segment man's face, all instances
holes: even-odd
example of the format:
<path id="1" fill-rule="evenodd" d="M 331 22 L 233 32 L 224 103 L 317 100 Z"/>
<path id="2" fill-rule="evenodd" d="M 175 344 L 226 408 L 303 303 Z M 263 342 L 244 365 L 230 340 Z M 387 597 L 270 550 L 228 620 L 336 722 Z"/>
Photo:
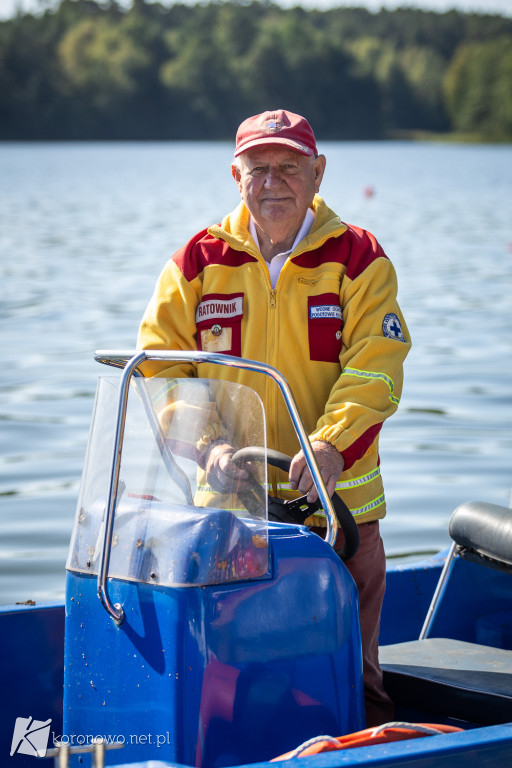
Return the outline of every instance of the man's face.
<path id="1" fill-rule="evenodd" d="M 232 172 L 240 191 L 241 196 L 257 225 L 262 231 L 270 235 L 278 229 L 286 236 L 295 235 L 302 224 L 307 210 L 320 186 L 325 167 L 325 158 L 322 154 L 317 158 L 304 156 L 286 147 L 274 145 L 253 148 L 241 154 L 238 159 L 238 165 L 232 165 Z"/>

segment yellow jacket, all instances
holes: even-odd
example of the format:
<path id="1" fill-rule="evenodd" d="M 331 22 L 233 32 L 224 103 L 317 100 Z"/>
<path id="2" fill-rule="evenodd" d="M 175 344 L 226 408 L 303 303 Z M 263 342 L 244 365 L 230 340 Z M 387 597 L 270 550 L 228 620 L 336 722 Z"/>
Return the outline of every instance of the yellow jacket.
<path id="1" fill-rule="evenodd" d="M 408 332 L 396 299 L 397 285 L 393 266 L 371 234 L 343 223 L 317 195 L 313 203 L 315 219 L 310 232 L 297 246 L 282 268 L 276 287 L 272 290 L 268 268 L 249 232 L 249 213 L 242 202 L 222 223 L 198 234 L 168 262 L 161 274 L 142 321 L 137 344 L 139 349 L 203 349 L 263 361 L 279 369 L 289 382 L 311 440 L 320 439 L 332 443 L 345 457 L 345 467 L 336 488 L 359 523 L 384 517 L 385 503 L 378 456 L 378 434 L 383 421 L 397 409 L 402 387 L 402 364 L 410 348 Z M 205 364 L 194 366 L 177 364 L 165 375 L 228 379 L 253 387 L 263 400 L 267 418 L 268 446 L 293 456 L 300 447 L 276 385 L 270 379 L 245 371 Z M 298 495 L 290 490 L 288 478 L 278 470 L 270 470 L 271 494 L 286 497 Z M 162 373 L 162 364 L 146 363 L 145 374 Z"/>

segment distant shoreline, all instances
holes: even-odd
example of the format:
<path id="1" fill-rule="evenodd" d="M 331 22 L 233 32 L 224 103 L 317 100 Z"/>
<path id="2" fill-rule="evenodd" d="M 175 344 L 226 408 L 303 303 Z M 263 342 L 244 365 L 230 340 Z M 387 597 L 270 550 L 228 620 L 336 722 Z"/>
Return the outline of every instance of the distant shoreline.
<path id="1" fill-rule="evenodd" d="M 93 0 L 56 0 L 53 9 L 36 16 L 25 14 L 0 23 L 0 140 L 93 141 L 231 140 L 242 119 L 268 109 L 283 108 L 307 116 L 319 140 L 412 140 L 466 143 L 509 143 L 512 139 L 512 18 L 488 14 L 428 11 L 403 7 L 375 12 L 351 6 L 317 9 L 240 0 L 169 4 L 139 0 L 129 8 Z"/>
<path id="2" fill-rule="evenodd" d="M 320 136 L 316 137 L 319 144 L 332 143 L 387 143 L 400 142 L 462 144 L 501 145 L 506 146 L 512 144 L 512 139 L 493 140 L 473 134 L 466 134 L 457 132 L 445 133 L 440 133 L 424 131 L 396 131 L 391 135 L 378 138 L 329 138 L 325 139 Z M 198 144 L 206 142 L 232 144 L 233 138 L 155 138 L 87 138 L 46 138 L 42 139 L 22 138 L 0 138 L 0 145 L 17 144 L 102 144 Z"/>

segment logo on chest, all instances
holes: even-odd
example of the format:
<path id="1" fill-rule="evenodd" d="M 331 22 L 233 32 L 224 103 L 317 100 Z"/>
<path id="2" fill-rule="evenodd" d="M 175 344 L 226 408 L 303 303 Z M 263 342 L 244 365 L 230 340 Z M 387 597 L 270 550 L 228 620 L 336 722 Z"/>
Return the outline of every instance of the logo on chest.
<path id="1" fill-rule="evenodd" d="M 225 352 L 241 357 L 241 328 L 244 306 L 244 294 L 203 294 L 203 299 L 197 307 L 195 317 L 198 334 L 197 339 L 198 349 L 210 352 Z"/>
<path id="2" fill-rule="evenodd" d="M 203 300 L 198 306 L 196 312 L 196 324 L 209 320 L 230 319 L 243 316 L 243 297 L 237 297 L 231 299 L 225 300 L 213 298 Z"/>

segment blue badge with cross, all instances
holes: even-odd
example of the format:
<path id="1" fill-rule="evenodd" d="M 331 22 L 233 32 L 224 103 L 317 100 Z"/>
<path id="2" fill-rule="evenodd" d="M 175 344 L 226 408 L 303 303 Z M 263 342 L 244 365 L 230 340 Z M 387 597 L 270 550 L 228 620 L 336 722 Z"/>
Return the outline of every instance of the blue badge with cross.
<path id="1" fill-rule="evenodd" d="M 383 323 L 383 333 L 385 337 L 394 339 L 400 341 L 405 342 L 401 324 L 398 316 L 394 313 L 390 313 L 385 316 Z"/>

